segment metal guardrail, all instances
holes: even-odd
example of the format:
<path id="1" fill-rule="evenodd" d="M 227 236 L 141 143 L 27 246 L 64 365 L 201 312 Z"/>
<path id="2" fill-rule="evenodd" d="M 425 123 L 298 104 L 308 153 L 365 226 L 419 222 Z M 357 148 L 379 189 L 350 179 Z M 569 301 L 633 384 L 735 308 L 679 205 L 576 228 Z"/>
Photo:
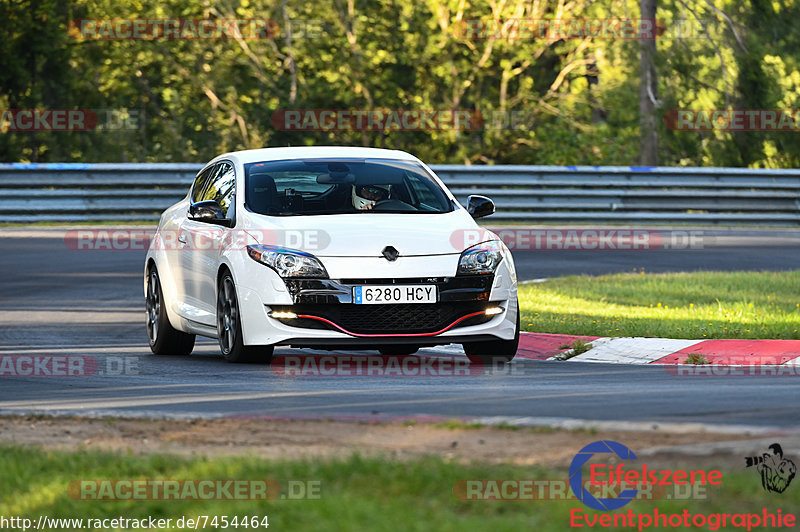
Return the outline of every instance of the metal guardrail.
<path id="1" fill-rule="evenodd" d="M 469 166 L 441 165 L 433 168 L 463 204 L 469 194 L 483 194 L 495 200 L 498 212 L 490 219 L 534 223 L 661 223 L 771 225 L 800 226 L 800 170 L 768 170 L 733 168 L 611 167 L 568 166 Z M 4 163 L 0 166 L 0 219 L 11 222 L 82 222 L 102 220 L 156 220 L 161 211 L 184 196 L 200 165 L 179 163 L 147 164 L 104 164 L 54 163 L 46 164 Z"/>

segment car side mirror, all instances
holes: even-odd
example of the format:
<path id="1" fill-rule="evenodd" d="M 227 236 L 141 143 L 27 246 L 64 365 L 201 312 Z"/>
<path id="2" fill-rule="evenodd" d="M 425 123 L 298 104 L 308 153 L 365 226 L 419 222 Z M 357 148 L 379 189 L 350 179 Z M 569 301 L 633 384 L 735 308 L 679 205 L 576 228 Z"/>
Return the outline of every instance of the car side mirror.
<path id="1" fill-rule="evenodd" d="M 492 200 L 484 196 L 478 195 L 470 195 L 468 198 L 468 205 L 467 209 L 469 214 L 475 219 L 491 215 L 495 212 L 495 206 Z"/>
<path id="2" fill-rule="evenodd" d="M 191 204 L 189 210 L 189 217 L 194 220 L 229 227 L 232 225 L 232 220 L 225 218 L 222 207 L 216 200 L 207 200 Z"/>

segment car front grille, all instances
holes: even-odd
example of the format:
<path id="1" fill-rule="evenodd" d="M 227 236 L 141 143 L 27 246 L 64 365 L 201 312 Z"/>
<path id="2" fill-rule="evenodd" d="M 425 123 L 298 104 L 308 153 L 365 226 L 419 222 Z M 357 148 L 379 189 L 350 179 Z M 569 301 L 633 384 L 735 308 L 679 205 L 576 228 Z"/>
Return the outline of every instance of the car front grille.
<path id="1" fill-rule="evenodd" d="M 350 332 L 358 334 L 420 334 L 437 332 L 449 326 L 458 319 L 475 312 L 481 312 L 491 305 L 484 301 L 471 301 L 467 302 L 444 302 L 432 304 L 396 304 L 374 305 L 341 304 L 299 305 L 272 308 L 274 310 L 289 310 L 299 315 L 308 315 L 323 318 Z M 321 321 L 307 318 L 278 320 L 287 325 L 304 328 L 336 330 L 336 328 Z M 488 322 L 493 316 L 480 315 L 469 318 L 458 323 L 455 328 Z"/>

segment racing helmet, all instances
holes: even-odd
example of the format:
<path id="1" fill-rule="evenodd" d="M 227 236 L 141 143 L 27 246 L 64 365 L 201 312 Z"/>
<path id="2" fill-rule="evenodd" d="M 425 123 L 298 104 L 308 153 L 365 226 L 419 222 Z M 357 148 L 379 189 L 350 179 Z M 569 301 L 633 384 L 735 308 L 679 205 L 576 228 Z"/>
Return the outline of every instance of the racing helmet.
<path id="1" fill-rule="evenodd" d="M 356 209 L 361 210 L 365 209 L 370 203 L 382 201 L 389 198 L 389 191 L 388 187 L 376 185 L 353 185 L 352 190 L 352 199 L 353 205 Z"/>

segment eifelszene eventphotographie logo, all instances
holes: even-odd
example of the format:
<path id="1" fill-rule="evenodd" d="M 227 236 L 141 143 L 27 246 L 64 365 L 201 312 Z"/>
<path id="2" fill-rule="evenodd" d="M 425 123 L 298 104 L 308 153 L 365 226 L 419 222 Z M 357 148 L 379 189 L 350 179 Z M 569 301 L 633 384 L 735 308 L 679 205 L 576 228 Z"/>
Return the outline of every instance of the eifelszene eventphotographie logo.
<path id="1" fill-rule="evenodd" d="M 592 510 L 607 511 L 620 509 L 636 498 L 640 489 L 648 489 L 652 487 L 678 487 L 719 486 L 722 482 L 722 472 L 716 469 L 711 470 L 661 469 L 652 467 L 645 463 L 629 466 L 624 463 L 639 460 L 634 452 L 623 444 L 608 439 L 590 443 L 581 449 L 572 460 L 569 471 L 569 480 L 570 486 L 577 499 Z M 583 467 L 588 465 L 589 474 L 589 486 L 612 488 L 617 497 L 597 497 L 587 488 L 583 476 Z"/>

